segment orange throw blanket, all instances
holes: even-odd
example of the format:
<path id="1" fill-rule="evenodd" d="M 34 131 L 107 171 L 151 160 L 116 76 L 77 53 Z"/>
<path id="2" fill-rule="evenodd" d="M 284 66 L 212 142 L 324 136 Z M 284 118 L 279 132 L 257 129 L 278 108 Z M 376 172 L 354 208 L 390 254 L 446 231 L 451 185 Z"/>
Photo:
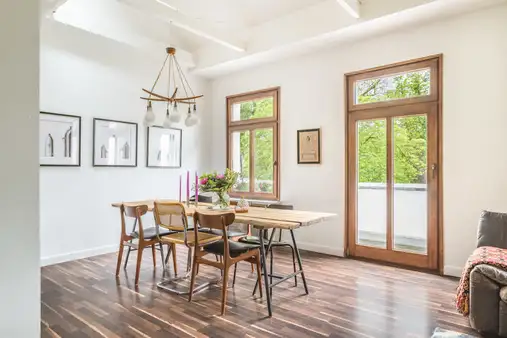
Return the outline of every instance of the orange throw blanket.
<path id="1" fill-rule="evenodd" d="M 457 291 L 456 305 L 459 312 L 465 316 L 469 316 L 469 304 L 470 282 L 470 276 L 471 272 L 475 266 L 483 264 L 489 265 L 507 270 L 507 250 L 495 247 L 480 247 L 475 250 L 469 258 L 463 271 Z"/>

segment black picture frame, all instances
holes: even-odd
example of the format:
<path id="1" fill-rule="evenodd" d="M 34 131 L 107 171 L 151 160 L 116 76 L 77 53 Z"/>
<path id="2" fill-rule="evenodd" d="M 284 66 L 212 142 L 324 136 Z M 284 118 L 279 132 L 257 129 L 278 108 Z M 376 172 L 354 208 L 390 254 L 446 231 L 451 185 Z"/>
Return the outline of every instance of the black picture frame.
<path id="1" fill-rule="evenodd" d="M 146 167 L 149 168 L 165 168 L 165 169 L 169 168 L 174 169 L 183 167 L 182 166 L 182 138 L 183 130 L 179 128 L 165 128 L 161 126 L 150 126 L 152 127 L 147 127 L 147 131 L 146 136 L 147 134 L 146 149 Z M 179 162 L 178 166 L 168 166 L 154 165 L 150 165 L 149 161 L 150 155 L 150 129 L 152 128 L 157 128 L 164 129 L 175 130 L 179 131 L 179 136 L 180 140 L 179 145 L 180 145 L 179 150 Z"/>
<path id="2" fill-rule="evenodd" d="M 101 167 L 132 168 L 138 166 L 138 151 L 139 141 L 138 124 L 134 122 L 115 120 L 100 118 L 93 118 L 93 127 L 92 150 L 92 167 Z M 119 123 L 123 124 L 134 125 L 136 134 L 135 139 L 136 144 L 135 159 L 135 164 L 131 165 L 111 165 L 97 164 L 95 160 L 95 156 L 96 134 L 96 121 L 108 122 Z"/>
<path id="3" fill-rule="evenodd" d="M 321 129 L 319 128 L 313 128 L 315 129 L 311 129 L 297 130 L 297 156 L 298 164 L 321 164 Z M 312 133 L 314 132 L 318 133 L 317 134 L 317 141 L 318 139 L 317 146 L 318 147 L 317 154 L 318 158 L 314 161 L 302 161 L 301 159 L 300 134 L 303 133 Z"/>
<path id="4" fill-rule="evenodd" d="M 81 116 L 67 114 L 63 114 L 44 111 L 40 111 L 39 114 L 39 122 L 40 120 L 40 115 L 42 114 L 47 115 L 58 116 L 63 117 L 74 118 L 78 120 L 79 139 L 78 156 L 77 154 L 78 163 L 76 164 L 41 164 L 40 161 L 40 153 L 39 156 L 39 166 L 42 167 L 80 167 L 81 165 L 81 154 L 82 144 L 81 146 L 82 138 L 82 129 L 81 124 L 82 120 Z"/>

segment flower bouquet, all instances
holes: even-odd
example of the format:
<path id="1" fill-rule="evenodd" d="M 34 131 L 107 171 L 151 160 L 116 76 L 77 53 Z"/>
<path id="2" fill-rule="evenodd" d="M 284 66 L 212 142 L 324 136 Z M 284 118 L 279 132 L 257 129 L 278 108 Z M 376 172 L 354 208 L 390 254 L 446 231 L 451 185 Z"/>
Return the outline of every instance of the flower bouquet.
<path id="1" fill-rule="evenodd" d="M 216 194 L 218 198 L 218 202 L 214 205 L 220 209 L 227 209 L 229 206 L 230 199 L 227 193 L 236 183 L 239 174 L 227 168 L 223 174 L 219 174 L 216 172 L 207 174 L 203 174 L 200 178 L 199 184 L 202 191 L 207 192 L 212 192 Z"/>

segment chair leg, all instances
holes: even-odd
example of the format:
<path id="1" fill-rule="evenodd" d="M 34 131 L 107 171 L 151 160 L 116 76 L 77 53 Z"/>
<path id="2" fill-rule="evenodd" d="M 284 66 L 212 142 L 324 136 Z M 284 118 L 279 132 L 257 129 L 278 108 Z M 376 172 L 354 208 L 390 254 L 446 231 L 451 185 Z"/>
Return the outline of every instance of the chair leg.
<path id="1" fill-rule="evenodd" d="M 163 246 L 161 242 L 159 242 L 160 253 L 161 255 L 161 260 L 163 265 L 163 269 L 164 275 L 167 271 L 167 264 L 165 263 L 164 256 Z"/>
<path id="2" fill-rule="evenodd" d="M 235 263 L 234 268 L 233 279 L 232 286 L 234 287 L 236 279 L 237 265 L 237 263 Z"/>
<path id="3" fill-rule="evenodd" d="M 257 275 L 257 283 L 259 286 L 259 291 L 261 299 L 263 297 L 262 290 L 262 280 L 261 263 L 260 252 L 256 257 Z"/>
<path id="4" fill-rule="evenodd" d="M 222 291 L 222 298 L 221 311 L 221 315 L 223 315 L 225 314 L 227 298 L 228 280 L 229 269 L 229 265 L 225 265 L 224 268 L 223 280 Z"/>
<path id="5" fill-rule="evenodd" d="M 194 291 L 195 279 L 199 265 L 197 260 L 197 256 L 194 255 L 194 260 L 192 265 L 192 269 L 191 278 L 189 289 L 189 296 L 188 301 L 191 302 L 192 300 L 193 293 Z"/>
<path id="6" fill-rule="evenodd" d="M 172 243 L 174 244 L 171 244 L 173 262 L 173 266 L 175 275 L 177 275 L 177 261 L 176 248 L 176 244 Z"/>
<path id="7" fill-rule="evenodd" d="M 144 249 L 144 247 L 140 246 L 139 247 L 137 251 L 138 254 L 137 259 L 136 271 L 135 280 L 135 285 L 137 286 L 139 282 L 140 270 L 141 266 L 142 256 Z"/>
<path id="8" fill-rule="evenodd" d="M 273 248 L 271 248 L 269 253 L 270 257 L 270 284 L 273 284 L 273 259 L 274 257 Z"/>
<path id="9" fill-rule="evenodd" d="M 293 263 L 293 268 L 294 272 L 298 271 L 296 269 L 296 260 L 294 248 L 291 246 L 292 257 Z M 295 287 L 297 287 L 297 276 L 294 276 Z"/>
<path id="10" fill-rule="evenodd" d="M 124 248 L 123 240 L 122 240 L 119 247 L 118 259 L 117 263 L 116 272 L 116 276 L 119 276 L 119 272 L 121 264 Z"/>
<path id="11" fill-rule="evenodd" d="M 153 266 L 156 267 L 156 255 L 155 244 L 152 244 L 151 248 L 152 252 Z"/>
<path id="12" fill-rule="evenodd" d="M 128 268 L 127 267 L 127 264 L 129 259 L 130 253 L 132 250 L 132 249 L 129 245 L 128 249 L 125 262 L 124 265 L 124 269 Z"/>

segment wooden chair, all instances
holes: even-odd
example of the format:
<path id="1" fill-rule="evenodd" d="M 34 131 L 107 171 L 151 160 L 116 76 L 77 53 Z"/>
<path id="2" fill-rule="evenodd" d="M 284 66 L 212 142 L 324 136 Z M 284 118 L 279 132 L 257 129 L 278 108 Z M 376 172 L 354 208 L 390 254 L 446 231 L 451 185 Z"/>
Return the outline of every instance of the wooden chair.
<path id="1" fill-rule="evenodd" d="M 144 205 L 140 206 L 129 206 L 121 205 L 120 209 L 121 215 L 121 233 L 119 251 L 116 272 L 116 276 L 119 276 L 119 273 L 123 255 L 124 248 L 126 245 L 129 249 L 125 264 L 125 268 L 131 250 L 138 250 L 135 280 L 135 284 L 137 287 L 139 281 L 139 277 L 143 251 L 146 248 L 151 246 L 154 268 L 156 264 L 155 244 L 159 244 L 161 250 L 163 245 L 159 242 L 157 227 L 144 228 L 142 221 L 142 216 L 146 214 L 148 210 L 148 206 Z M 126 221 L 125 217 L 134 218 L 134 227 L 132 232 L 127 235 L 126 226 Z M 172 232 L 168 230 L 164 230 L 160 235 L 167 235 Z M 137 244 L 133 241 L 137 239 Z M 139 230 L 135 230 L 137 226 Z"/>
<path id="2" fill-rule="evenodd" d="M 160 227 L 160 231 L 165 230 L 172 233 L 160 237 L 161 243 L 168 245 L 170 250 L 166 258 L 166 263 L 170 253 L 172 253 L 175 266 L 174 271 L 177 276 L 176 261 L 176 245 L 185 245 L 188 249 L 188 255 L 186 273 L 181 277 L 166 279 L 156 285 L 166 290 L 180 295 L 189 293 L 188 292 L 168 287 L 169 284 L 184 280 L 190 276 L 192 254 L 191 254 L 195 241 L 193 227 L 190 230 L 184 205 L 178 202 L 164 202 L 154 201 L 154 214 L 156 226 Z M 199 232 L 198 237 L 201 243 L 208 243 L 214 241 L 220 240 L 221 236 L 215 234 L 203 232 Z M 164 264 L 164 272 L 168 272 L 166 270 Z M 160 255 L 164 256 L 163 251 Z"/>
<path id="3" fill-rule="evenodd" d="M 256 264 L 257 268 L 257 281 L 261 286 L 261 277 L 260 254 L 259 245 L 242 243 L 229 240 L 227 231 L 227 227 L 233 223 L 236 215 L 232 212 L 195 211 L 194 216 L 194 235 L 197 239 L 195 245 L 194 256 L 190 286 L 189 301 L 191 301 L 193 293 L 196 275 L 200 264 L 203 264 L 215 267 L 223 271 L 222 299 L 221 314 L 224 315 L 227 296 L 228 280 L 229 268 L 240 261 L 246 261 Z M 201 243 L 198 237 L 198 225 L 202 227 L 221 231 L 221 239 L 210 243 Z M 219 262 L 203 258 L 208 254 L 218 255 L 224 258 Z M 262 298 L 262 288 L 259 288 L 260 294 Z"/>

